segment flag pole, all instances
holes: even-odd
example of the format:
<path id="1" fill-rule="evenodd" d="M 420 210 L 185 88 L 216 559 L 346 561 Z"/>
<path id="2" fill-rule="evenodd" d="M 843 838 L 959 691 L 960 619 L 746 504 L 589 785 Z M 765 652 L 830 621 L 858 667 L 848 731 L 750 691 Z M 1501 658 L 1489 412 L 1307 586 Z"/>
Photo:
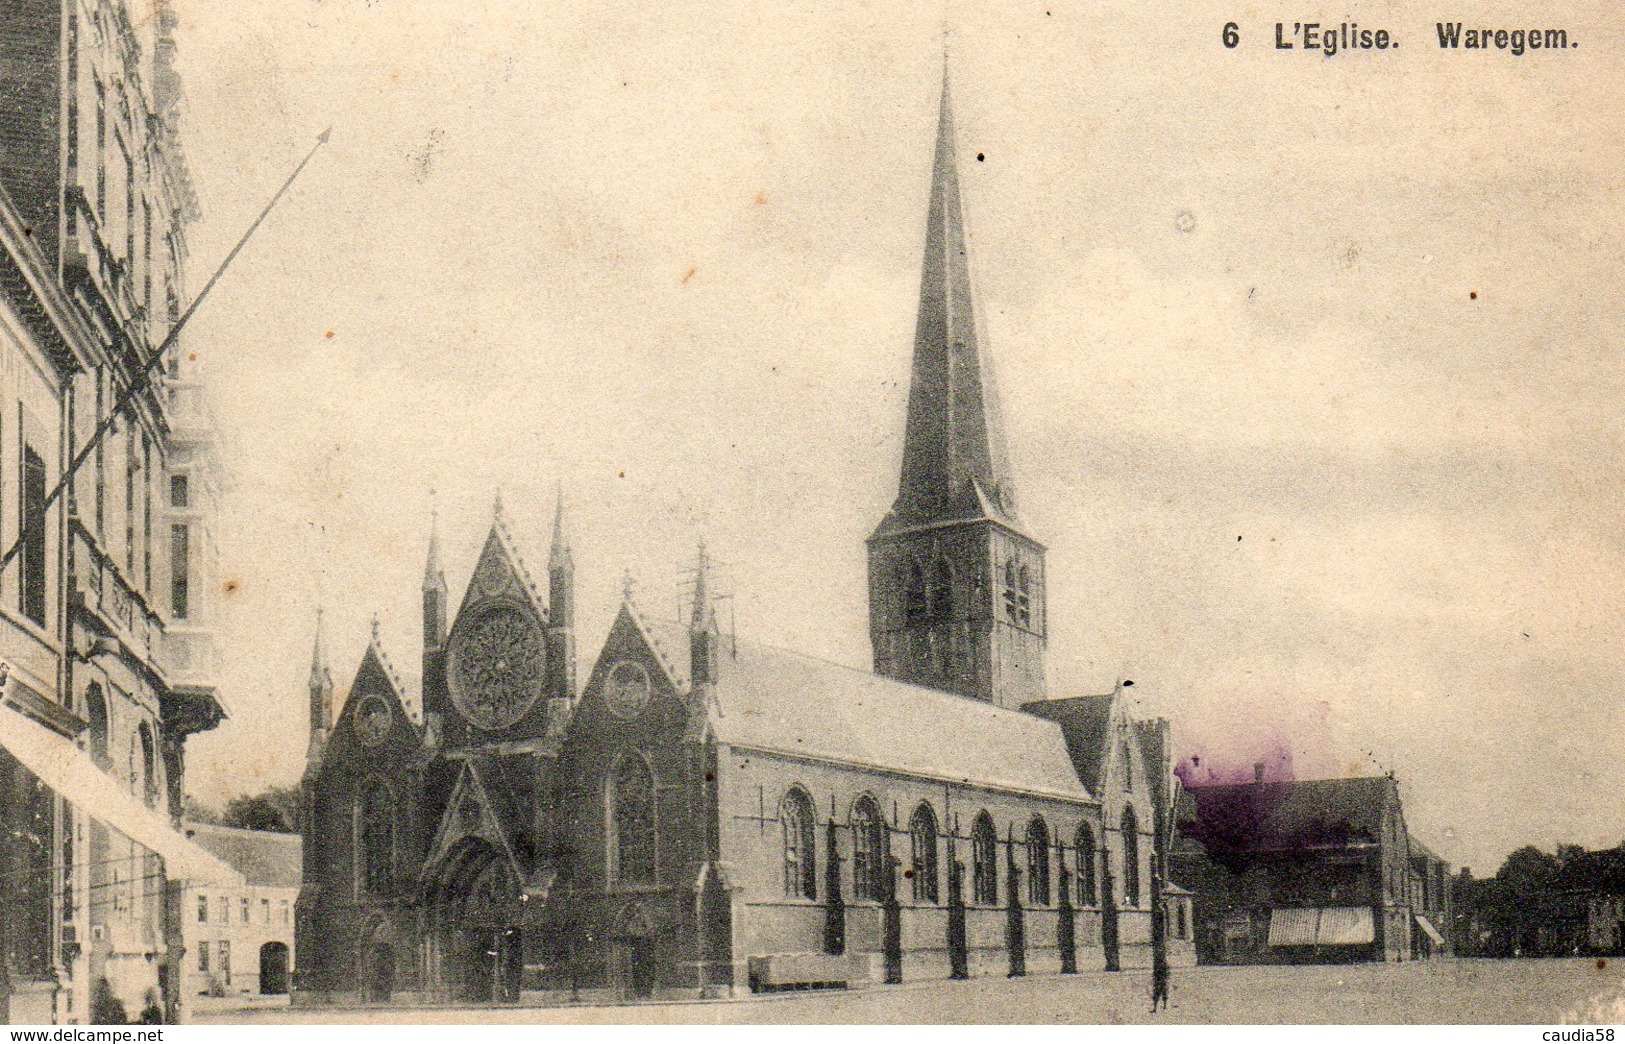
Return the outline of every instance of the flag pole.
<path id="1" fill-rule="evenodd" d="M 330 139 L 331 127 L 319 135 L 314 145 L 264 207 L 170 329 L 163 341 L 151 353 L 131 383 L 120 395 L 105 418 L 101 420 L 85 444 L 76 454 L 63 474 L 44 500 L 41 511 L 47 511 L 60 498 L 90 455 L 117 422 L 121 413 L 150 386 L 152 378 L 165 354 L 176 342 L 180 333 L 231 264 L 318 151 Z M 16 540 L 0 559 L 0 575 L 18 557 L 27 534 L 21 530 Z"/>

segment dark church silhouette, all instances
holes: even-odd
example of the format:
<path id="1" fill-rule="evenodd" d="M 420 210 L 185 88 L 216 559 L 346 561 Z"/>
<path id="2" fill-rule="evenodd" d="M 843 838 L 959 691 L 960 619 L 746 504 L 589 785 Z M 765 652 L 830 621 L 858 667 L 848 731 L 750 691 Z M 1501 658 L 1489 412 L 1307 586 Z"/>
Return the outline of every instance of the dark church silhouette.
<path id="1" fill-rule="evenodd" d="M 499 510 L 454 617 L 434 538 L 424 584 L 421 717 L 374 634 L 335 722 L 332 681 L 319 640 L 310 683 L 310 751 L 303 791 L 307 843 L 297 923 L 296 1003 L 541 1002 L 566 998 L 725 996 L 740 991 L 1101 968 L 1148 961 L 1153 904 L 1160 895 L 1187 925 L 1186 896 L 1158 885 L 1170 790 L 1166 722 L 1132 720 L 1118 694 L 1046 700 L 1043 662 L 1047 630 L 1044 548 L 1020 527 L 972 295 L 947 84 L 942 95 L 898 499 L 868 541 L 873 674 L 718 633 L 702 548 L 688 626 L 654 623 L 627 596 L 580 683 L 576 674 L 574 565 L 561 495 L 544 592 L 530 577 Z"/>

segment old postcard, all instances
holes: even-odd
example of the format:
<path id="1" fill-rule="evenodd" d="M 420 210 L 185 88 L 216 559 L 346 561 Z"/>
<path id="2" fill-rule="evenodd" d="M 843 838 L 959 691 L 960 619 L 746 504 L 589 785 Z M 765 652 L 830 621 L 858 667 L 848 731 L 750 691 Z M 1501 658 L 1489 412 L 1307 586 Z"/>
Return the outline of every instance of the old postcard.
<path id="1" fill-rule="evenodd" d="M 1356 7 L 1212 0 L 1152 8 L 1058 0 L 802 4 L 400 0 L 0 0 L 0 1014 L 12 1024 L 203 1023 L 1617 1023 L 1625 1020 L 1625 551 L 1621 17 L 1602 0 L 1382 0 Z"/>

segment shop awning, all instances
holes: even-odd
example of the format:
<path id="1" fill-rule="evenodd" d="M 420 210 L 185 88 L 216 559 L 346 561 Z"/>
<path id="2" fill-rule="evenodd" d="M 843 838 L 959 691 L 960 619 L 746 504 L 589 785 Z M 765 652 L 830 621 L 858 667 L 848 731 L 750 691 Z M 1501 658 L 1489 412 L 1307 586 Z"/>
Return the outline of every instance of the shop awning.
<path id="1" fill-rule="evenodd" d="M 1319 945 L 1369 945 L 1375 941 L 1375 925 L 1372 908 L 1368 907 L 1322 908 L 1317 938 Z"/>
<path id="2" fill-rule="evenodd" d="M 1272 910 L 1268 942 L 1271 947 L 1368 945 L 1375 940 L 1373 912 L 1369 907 L 1343 907 L 1339 908 L 1277 908 Z"/>
<path id="3" fill-rule="evenodd" d="M 243 885 L 243 875 L 172 828 L 166 818 L 145 806 L 93 763 L 89 754 L 69 739 L 42 726 L 11 707 L 0 705 L 0 746 L 40 780 L 84 814 L 99 821 L 164 859 L 166 875 L 172 880 L 228 887 Z"/>
<path id="4" fill-rule="evenodd" d="M 1268 944 L 1273 947 L 1294 946 L 1312 946 L 1316 944 L 1319 910 L 1314 908 L 1301 909 L 1278 908 L 1271 911 Z"/>
<path id="5" fill-rule="evenodd" d="M 1430 921 L 1427 917 L 1419 914 L 1414 916 L 1418 925 L 1435 945 L 1442 946 L 1446 943 L 1442 935 Z"/>

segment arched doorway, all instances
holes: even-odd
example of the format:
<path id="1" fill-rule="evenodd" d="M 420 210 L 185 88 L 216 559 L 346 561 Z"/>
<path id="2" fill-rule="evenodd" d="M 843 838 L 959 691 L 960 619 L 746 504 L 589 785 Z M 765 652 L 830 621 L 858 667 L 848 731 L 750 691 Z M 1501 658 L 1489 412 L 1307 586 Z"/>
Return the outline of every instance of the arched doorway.
<path id="1" fill-rule="evenodd" d="M 274 941 L 263 944 L 259 952 L 259 989 L 261 994 L 284 994 L 288 992 L 288 979 L 289 949 L 286 943 Z"/>
<path id="2" fill-rule="evenodd" d="M 624 996 L 636 999 L 650 998 L 653 994 L 657 978 L 657 963 L 654 928 L 648 914 L 640 904 L 633 903 L 624 910 L 618 922 L 614 942 L 614 960 L 616 977 Z"/>
<path id="3" fill-rule="evenodd" d="M 463 839 L 449 851 L 434 876 L 432 920 L 438 954 L 438 991 L 454 1000 L 475 1003 L 516 1002 L 519 998 L 523 966 L 520 894 L 516 877 L 506 859 L 487 841 L 472 837 Z"/>
<path id="4" fill-rule="evenodd" d="M 363 959 L 362 1000 L 367 1003 L 387 1003 L 391 1000 L 394 989 L 395 955 L 392 947 L 386 943 L 379 942 L 373 944 L 366 952 Z"/>

